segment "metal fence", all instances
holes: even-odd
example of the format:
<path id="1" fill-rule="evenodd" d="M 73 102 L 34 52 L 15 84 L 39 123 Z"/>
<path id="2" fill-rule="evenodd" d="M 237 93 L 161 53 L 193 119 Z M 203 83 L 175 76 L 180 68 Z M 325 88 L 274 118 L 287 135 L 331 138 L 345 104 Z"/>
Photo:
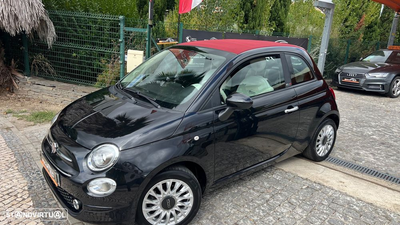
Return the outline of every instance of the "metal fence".
<path id="1" fill-rule="evenodd" d="M 117 16 L 70 12 L 50 11 L 49 15 L 55 26 L 58 37 L 52 48 L 48 49 L 47 45 L 37 39 L 31 40 L 29 47 L 29 55 L 31 74 L 45 78 L 88 85 L 105 86 L 113 84 L 126 73 L 124 57 L 128 49 L 132 49 L 146 51 L 147 20 L 134 20 Z M 354 61 L 377 49 L 387 47 L 378 41 L 362 41 L 335 39 L 331 39 L 329 45 L 324 76 L 330 78 L 333 74 L 335 69 L 342 64 Z M 178 32 L 182 37 L 182 28 L 186 29 L 225 32 L 239 32 L 218 27 L 204 27 L 181 25 L 179 31 L 177 23 L 166 23 L 160 22 L 154 24 L 152 31 L 152 46 L 150 50 L 151 55 L 160 50 L 156 43 L 159 39 L 172 38 L 177 41 Z M 309 40 L 307 48 L 313 58 L 317 61 L 320 47 L 320 37 L 306 36 L 295 36 L 303 38 L 305 37 Z M 245 33 L 261 35 L 274 35 L 286 37 L 293 37 L 289 34 L 281 33 L 267 33 L 254 30 Z M 23 62 L 23 56 L 18 60 Z"/>
<path id="2" fill-rule="evenodd" d="M 107 83 L 108 80 L 112 80 L 115 76 L 119 77 L 119 39 L 120 29 L 118 16 L 101 15 L 95 14 L 50 11 L 49 15 L 54 24 L 58 37 L 50 50 L 46 44 L 35 38 L 29 48 L 29 55 L 31 66 L 31 73 L 41 77 L 88 85 L 93 85 L 101 83 Z"/>

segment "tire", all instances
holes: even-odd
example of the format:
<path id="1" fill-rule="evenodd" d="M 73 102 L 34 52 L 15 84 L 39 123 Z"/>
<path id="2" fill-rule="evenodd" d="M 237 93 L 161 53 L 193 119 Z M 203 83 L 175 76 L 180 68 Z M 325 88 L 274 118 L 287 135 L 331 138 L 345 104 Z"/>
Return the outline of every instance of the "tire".
<path id="1" fill-rule="evenodd" d="M 390 84 L 389 89 L 389 93 L 388 91 L 387 96 L 391 97 L 392 98 L 396 98 L 400 96 L 400 76 L 396 76 L 392 81 Z"/>
<path id="2" fill-rule="evenodd" d="M 329 155 L 333 148 L 336 139 L 337 127 L 335 123 L 332 119 L 325 119 L 318 127 L 309 145 L 303 153 L 305 157 L 317 162 L 325 160 Z"/>
<path id="3" fill-rule="evenodd" d="M 198 211 L 200 206 L 202 195 L 201 187 L 196 177 L 187 167 L 175 166 L 167 169 L 154 177 L 144 190 L 139 200 L 137 208 L 137 223 L 142 225 L 159 224 L 175 224 L 182 225 L 187 224 L 194 218 Z M 150 208 L 156 208 L 153 210 L 147 210 Z M 180 196 L 180 200 L 176 199 Z M 154 215 L 154 219 L 150 217 Z M 160 188 L 163 189 L 161 192 Z"/>

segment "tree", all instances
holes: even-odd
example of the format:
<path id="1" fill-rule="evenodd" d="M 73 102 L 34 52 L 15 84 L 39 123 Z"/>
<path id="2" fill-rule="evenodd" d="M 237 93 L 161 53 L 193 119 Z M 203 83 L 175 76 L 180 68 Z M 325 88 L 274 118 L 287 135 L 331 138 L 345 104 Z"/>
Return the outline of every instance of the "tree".
<path id="1" fill-rule="evenodd" d="M 275 0 L 271 8 L 271 13 L 269 21 L 269 25 L 274 32 L 283 32 L 287 31 L 286 29 L 287 19 L 289 12 L 290 6 L 292 2 L 291 0 Z"/>
<path id="2" fill-rule="evenodd" d="M 332 30 L 333 37 L 334 36 L 345 39 L 362 40 L 364 33 L 366 27 L 368 26 L 379 17 L 380 9 L 381 4 L 368 0 L 334 0 L 335 5 L 335 12 L 333 25 Z"/>
<path id="3" fill-rule="evenodd" d="M 6 32 L 12 36 L 19 34 L 30 34 L 35 31 L 39 38 L 48 43 L 49 49 L 55 40 L 56 36 L 54 25 L 49 18 L 46 10 L 45 10 L 41 0 L 28 0 L 22 1 L 4 0 L 1 2 L 0 13 L 0 33 L 1 30 Z M 18 88 L 16 81 L 16 76 L 21 76 L 14 68 L 13 61 L 10 66 L 5 64 L 4 51 L 1 41 L 0 42 L 0 87 L 13 91 L 14 88 Z"/>
<path id="4" fill-rule="evenodd" d="M 271 31 L 272 29 L 270 26 L 269 21 L 271 14 L 271 10 L 272 6 L 276 0 L 261 0 L 263 1 L 257 0 L 240 0 L 239 6 L 242 11 L 240 16 L 239 16 L 237 21 L 238 25 L 241 30 L 258 30 Z"/>
<path id="5" fill-rule="evenodd" d="M 313 5 L 313 0 L 297 0 L 290 5 L 286 23 L 285 26 L 286 31 L 292 36 L 298 37 L 301 36 L 306 37 L 310 36 L 321 37 L 324 24 L 325 16 L 320 10 L 316 9 Z"/>
<path id="6" fill-rule="evenodd" d="M 237 30 L 237 23 L 234 19 L 238 17 L 239 6 L 238 1 L 220 0 L 204 0 L 200 5 L 189 12 L 181 15 L 181 21 L 184 25 L 186 29 L 197 29 L 213 31 L 228 31 Z M 169 12 L 165 20 L 165 22 L 169 24 L 173 24 L 172 28 L 166 33 L 172 34 L 176 32 L 176 26 L 178 19 L 178 0 L 176 2 L 174 10 Z"/>

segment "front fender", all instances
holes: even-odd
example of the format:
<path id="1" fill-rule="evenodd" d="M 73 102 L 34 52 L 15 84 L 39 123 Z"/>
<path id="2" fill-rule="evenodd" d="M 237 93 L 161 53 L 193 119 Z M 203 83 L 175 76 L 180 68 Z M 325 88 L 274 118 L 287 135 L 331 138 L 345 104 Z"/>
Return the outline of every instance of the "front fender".
<path id="1" fill-rule="evenodd" d="M 193 163 L 201 167 L 205 171 L 207 181 L 213 180 L 212 173 L 213 175 L 213 154 L 214 146 L 211 141 L 204 140 L 200 140 L 196 142 L 190 141 L 191 139 L 184 135 L 182 135 L 152 143 L 147 145 L 132 149 L 128 149 L 121 152 L 120 159 L 116 166 L 116 168 L 120 169 L 125 176 L 127 189 L 132 190 L 133 198 L 131 215 L 135 215 L 138 202 L 141 195 L 144 190 L 153 177 L 169 166 L 182 163 Z M 209 185 L 211 182 L 207 182 Z"/>

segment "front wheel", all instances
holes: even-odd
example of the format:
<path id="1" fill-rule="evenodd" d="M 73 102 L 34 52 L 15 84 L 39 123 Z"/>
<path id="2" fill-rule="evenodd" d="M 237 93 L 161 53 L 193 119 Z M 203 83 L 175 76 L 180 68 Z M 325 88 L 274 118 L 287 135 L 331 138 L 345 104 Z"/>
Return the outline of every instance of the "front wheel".
<path id="1" fill-rule="evenodd" d="M 157 175 L 152 179 L 144 191 L 140 199 L 138 206 L 138 210 L 137 223 L 145 225 L 161 224 L 164 225 L 181 225 L 188 224 L 198 212 L 200 206 L 202 193 L 200 185 L 194 174 L 188 168 L 178 166 L 180 167 L 172 167 Z"/>
<path id="2" fill-rule="evenodd" d="M 317 162 L 325 160 L 329 155 L 333 148 L 336 139 L 337 127 L 335 123 L 332 119 L 325 119 L 318 127 L 312 139 L 312 140 L 307 148 L 303 153 L 304 156 L 312 160 Z"/>
<path id="3" fill-rule="evenodd" d="M 400 77 L 398 76 L 394 78 L 391 83 L 389 89 L 389 93 L 388 91 L 387 95 L 392 98 L 396 98 L 400 96 Z"/>

